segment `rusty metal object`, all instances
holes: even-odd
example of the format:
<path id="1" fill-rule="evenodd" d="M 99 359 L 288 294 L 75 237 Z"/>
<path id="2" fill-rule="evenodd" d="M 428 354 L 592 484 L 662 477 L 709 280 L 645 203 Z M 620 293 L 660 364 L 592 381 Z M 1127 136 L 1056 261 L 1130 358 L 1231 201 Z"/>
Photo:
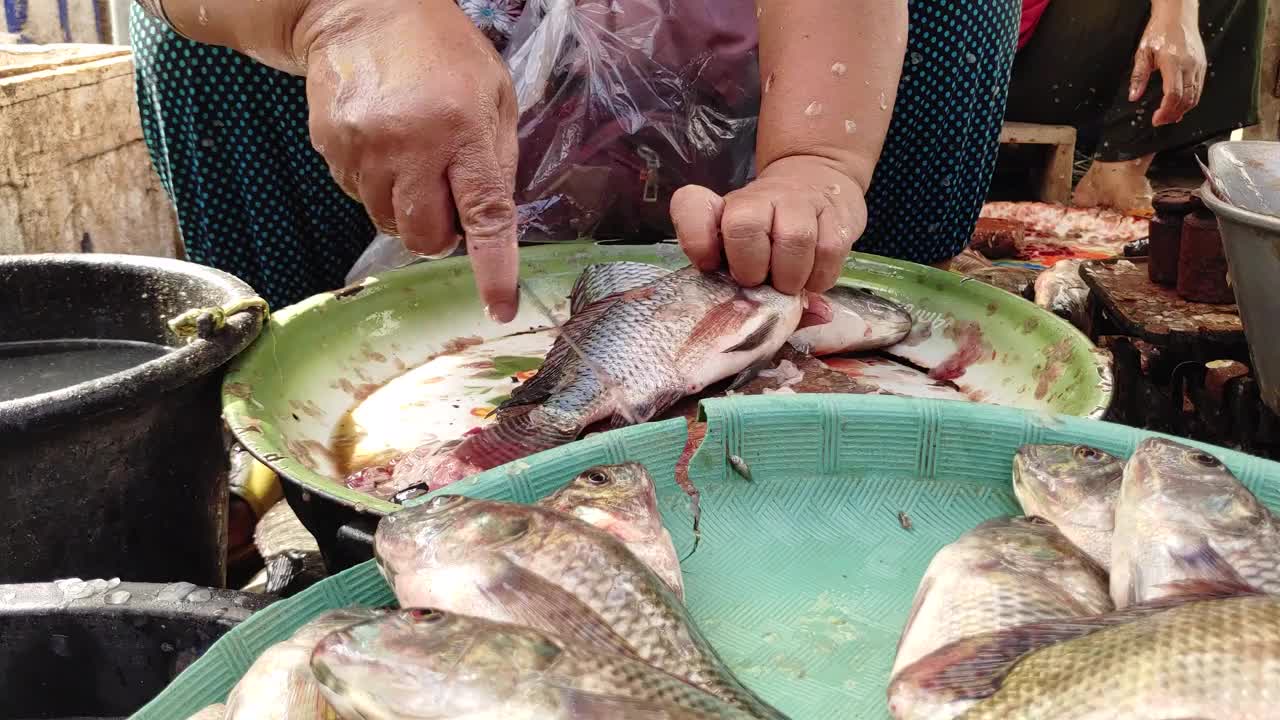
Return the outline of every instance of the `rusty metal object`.
<path id="1" fill-rule="evenodd" d="M 1228 267 L 1222 240 L 1216 218 L 1197 197 L 1194 202 L 1197 208 L 1183 219 L 1182 233 L 1179 249 L 1177 281 L 1177 293 L 1188 301 L 1215 304 L 1234 304 L 1235 297 L 1227 278 Z"/>
<path id="2" fill-rule="evenodd" d="M 1248 366 L 1238 361 L 1232 360 L 1216 360 L 1205 363 L 1205 374 L 1204 387 L 1211 397 L 1220 404 L 1225 396 L 1225 388 L 1231 380 L 1248 375 L 1250 371 Z"/>
<path id="3" fill-rule="evenodd" d="M 1149 280 L 1162 285 L 1171 286 L 1177 284 L 1183 218 L 1194 209 L 1195 195 L 1188 189 L 1165 189 L 1156 194 L 1153 200 L 1155 214 L 1150 223 L 1148 253 L 1150 260 L 1148 267 Z"/>

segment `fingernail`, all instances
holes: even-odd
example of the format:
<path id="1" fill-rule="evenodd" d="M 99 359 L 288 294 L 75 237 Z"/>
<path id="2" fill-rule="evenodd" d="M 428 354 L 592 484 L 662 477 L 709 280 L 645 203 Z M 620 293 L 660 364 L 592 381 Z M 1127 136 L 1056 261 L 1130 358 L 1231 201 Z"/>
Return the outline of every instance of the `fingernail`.
<path id="1" fill-rule="evenodd" d="M 461 240 L 461 236 L 456 236 L 453 240 L 445 249 L 440 252 L 432 254 L 423 254 L 422 256 L 431 260 L 440 260 L 451 256 L 457 249 Z"/>
<path id="2" fill-rule="evenodd" d="M 502 302 L 485 306 L 485 312 L 488 317 L 495 322 L 504 324 L 514 319 L 518 309 L 518 304 L 515 302 Z"/>

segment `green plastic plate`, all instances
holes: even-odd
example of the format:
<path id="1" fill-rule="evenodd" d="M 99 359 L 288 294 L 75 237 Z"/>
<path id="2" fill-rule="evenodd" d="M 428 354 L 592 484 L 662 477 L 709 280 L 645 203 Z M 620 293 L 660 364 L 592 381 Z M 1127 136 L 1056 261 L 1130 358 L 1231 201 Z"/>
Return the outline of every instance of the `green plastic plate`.
<path id="1" fill-rule="evenodd" d="M 458 338 L 490 339 L 547 325 L 544 317 L 527 302 L 512 325 L 498 326 L 483 315 L 466 258 L 454 258 L 389 272 L 340 291 L 318 295 L 275 314 L 257 342 L 239 359 L 223 383 L 224 416 L 240 440 L 257 458 L 316 494 L 381 515 L 396 506 L 346 488 L 338 479 L 344 475 L 333 452 L 334 431 L 351 408 L 383 384 L 457 345 Z M 910 341 L 899 348 L 905 358 L 929 369 L 965 353 L 964 372 L 955 381 L 986 402 L 1077 416 L 1100 417 L 1111 400 L 1110 360 L 1068 323 L 1018 297 L 951 272 L 855 253 L 846 265 L 844 281 L 869 288 L 908 307 L 918 324 Z M 570 288 L 583 267 L 591 263 L 630 260 L 677 267 L 687 263 L 675 244 L 635 246 L 573 243 L 523 248 L 521 276 L 531 291 L 563 313 Z M 395 413 L 382 413 L 382 422 L 396 426 Z M 440 402 L 429 411 L 457 412 Z M 404 419 L 399 426 L 412 429 L 416 423 Z"/>
<path id="2" fill-rule="evenodd" d="M 985 519 L 1018 512 L 1010 487 L 1011 455 L 1025 442 L 1083 442 L 1125 457 L 1147 433 L 1115 424 L 1037 414 L 983 404 L 870 396 L 801 396 L 730 398 L 703 402 L 709 432 L 690 466 L 691 478 L 702 492 L 704 540 L 697 552 L 683 564 L 688 606 L 708 638 L 745 683 L 796 720 L 887 718 L 884 693 L 896 646 L 918 582 L 935 551 Z M 135 717 L 146 720 L 179 720 L 224 696 L 257 655 L 323 610 L 353 604 L 382 605 L 394 599 L 372 563 L 365 563 L 264 610 L 230 632 Z M 604 433 L 453 485 L 445 490 L 528 503 L 548 493 L 589 465 L 632 459 L 645 463 L 658 481 L 661 511 L 682 555 L 691 547 L 689 500 L 674 482 L 673 471 L 685 441 L 685 423 L 680 419 Z M 1270 507 L 1280 509 L 1280 464 L 1212 446 L 1198 445 L 1219 457 Z M 750 467 L 754 479 L 747 483 L 728 467 L 726 454 L 740 455 Z M 902 528 L 899 512 L 910 518 L 911 530 Z"/>

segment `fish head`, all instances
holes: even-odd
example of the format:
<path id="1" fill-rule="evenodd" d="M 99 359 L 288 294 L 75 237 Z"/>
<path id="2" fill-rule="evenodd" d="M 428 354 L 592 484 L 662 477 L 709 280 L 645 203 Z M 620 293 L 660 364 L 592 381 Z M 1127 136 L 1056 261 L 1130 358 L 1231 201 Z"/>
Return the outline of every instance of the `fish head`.
<path id="1" fill-rule="evenodd" d="M 1082 572 L 1090 577 L 1103 574 L 1101 570 L 1074 545 L 1070 542 L 1054 524 L 1041 517 L 1031 516 L 994 519 L 982 523 L 968 536 L 973 543 L 983 549 L 975 556 L 984 558 L 981 564 L 972 568 L 979 572 L 999 569 L 1015 571 L 1018 575 L 1034 577 L 1051 574 L 1060 578 L 1066 573 Z"/>
<path id="2" fill-rule="evenodd" d="M 1082 445 L 1056 444 L 1040 444 L 1022 446 L 1013 457 L 1013 486 L 1015 494 L 1027 515 L 1039 516 L 1058 525 L 1066 523 L 1107 530 L 1111 529 L 1114 521 L 1114 503 L 1119 490 L 1125 464 L 1118 458 L 1098 449 Z"/>
<path id="3" fill-rule="evenodd" d="M 379 523 L 375 536 L 375 553 L 380 569 L 394 587 L 396 574 L 427 571 L 446 565 L 461 562 L 485 550 L 515 541 L 528 531 L 531 521 L 530 516 L 521 510 L 524 506 L 445 494 L 434 496 L 422 504 L 387 515 Z"/>
<path id="4" fill-rule="evenodd" d="M 635 462 L 627 462 L 620 464 L 595 466 L 582 472 L 566 485 L 539 504 L 575 516 L 584 521 L 608 531 L 615 521 L 636 524 L 648 524 L 659 520 L 655 483 L 643 464 Z"/>
<path id="5" fill-rule="evenodd" d="M 837 285 L 824 294 L 832 303 L 835 310 L 833 322 L 840 321 L 852 322 L 856 320 L 867 326 L 863 333 L 864 337 L 891 344 L 897 342 L 906 337 L 912 326 L 912 318 L 906 310 L 898 305 L 862 289 Z"/>
<path id="6" fill-rule="evenodd" d="M 808 305 L 801 320 L 800 327 L 791 337 L 792 344 L 819 355 L 850 351 L 874 349 L 894 344 L 904 339 L 912 328 L 912 319 L 909 313 L 901 307 L 864 290 L 846 286 L 836 286 L 821 295 L 810 293 Z M 824 307 L 825 312 L 815 312 L 815 308 Z"/>
<path id="7" fill-rule="evenodd" d="M 413 608 L 331 633 L 318 643 L 311 657 L 312 670 L 339 714 L 345 717 L 393 718 L 442 718 L 469 717 L 502 708 L 504 704 L 538 690 L 527 682 L 529 678 L 551 670 L 563 652 L 556 642 L 538 631 L 430 608 Z"/>
<path id="8" fill-rule="evenodd" d="M 1270 519 L 1270 513 L 1218 458 L 1202 450 L 1163 438 L 1149 438 L 1140 443 L 1125 469 L 1120 503 L 1123 510 L 1134 512 L 1145 521 L 1144 530 L 1175 529 L 1185 535 L 1198 535 L 1207 537 L 1246 536 L 1256 532 Z"/>

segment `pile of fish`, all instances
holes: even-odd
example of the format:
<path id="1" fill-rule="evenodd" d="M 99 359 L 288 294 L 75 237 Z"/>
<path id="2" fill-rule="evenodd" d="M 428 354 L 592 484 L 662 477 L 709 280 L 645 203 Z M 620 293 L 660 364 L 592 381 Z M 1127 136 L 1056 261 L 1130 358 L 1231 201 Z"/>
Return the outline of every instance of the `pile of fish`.
<path id="1" fill-rule="evenodd" d="M 1021 447 L 1014 460 L 1013 489 L 1026 516 L 988 520 L 938 552 L 920 584 L 897 653 L 888 690 L 889 712 L 899 720 L 971 720 L 1239 718 L 1275 717 L 1280 681 L 1280 522 L 1218 459 L 1198 449 L 1162 438 L 1143 440 L 1127 463 L 1105 452 L 1085 446 L 1033 445 Z"/>
<path id="2" fill-rule="evenodd" d="M 617 427 L 648 421 L 682 400 L 726 379 L 737 377 L 730 389 L 742 386 L 770 365 L 785 343 L 813 356 L 882 348 L 902 341 L 911 330 L 912 318 L 903 308 L 863 290 L 840 286 L 824 294 L 784 295 L 766 285 L 743 289 L 726 272 L 705 273 L 691 266 L 675 271 L 643 263 L 618 262 L 591 265 L 582 272 L 569 296 L 570 313 L 538 372 L 518 387 L 495 411 L 496 421 L 444 446 L 414 450 L 386 465 L 361 470 L 347 478 L 347 485 L 382 498 L 397 500 L 439 488 L 476 473 L 573 441 L 591 426 Z"/>
<path id="3" fill-rule="evenodd" d="M 377 562 L 402 609 L 355 608 L 326 612 L 262 654 L 232 691 L 225 705 L 203 709 L 200 720 L 381 720 L 491 718 L 506 720 L 777 720 L 786 717 L 734 678 L 685 610 L 678 558 L 659 514 L 653 479 L 641 464 L 628 464 L 592 467 L 534 506 L 442 495 L 383 518 L 374 537 Z"/>

